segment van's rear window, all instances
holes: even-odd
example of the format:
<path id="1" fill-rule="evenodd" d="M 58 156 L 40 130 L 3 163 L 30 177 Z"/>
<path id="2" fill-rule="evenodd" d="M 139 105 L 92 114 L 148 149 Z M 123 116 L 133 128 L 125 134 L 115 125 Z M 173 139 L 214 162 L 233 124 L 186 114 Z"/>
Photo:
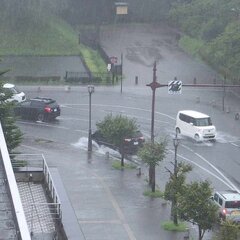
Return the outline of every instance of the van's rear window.
<path id="1" fill-rule="evenodd" d="M 240 208 L 240 201 L 226 201 L 225 206 L 227 208 Z"/>

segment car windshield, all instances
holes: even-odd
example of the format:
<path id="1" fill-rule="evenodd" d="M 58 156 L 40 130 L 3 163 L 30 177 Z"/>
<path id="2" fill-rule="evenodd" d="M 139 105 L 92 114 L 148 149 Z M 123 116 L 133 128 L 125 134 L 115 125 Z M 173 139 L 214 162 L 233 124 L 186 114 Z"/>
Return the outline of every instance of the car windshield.
<path id="1" fill-rule="evenodd" d="M 196 126 L 211 126 L 212 125 L 211 118 L 209 117 L 207 118 L 201 118 L 195 119 L 194 124 Z"/>
<path id="2" fill-rule="evenodd" d="M 12 94 L 16 94 L 20 92 L 14 87 L 10 88 L 6 88 L 6 90 L 4 91 L 11 93 Z"/>
<path id="3" fill-rule="evenodd" d="M 226 201 L 225 206 L 227 208 L 240 208 L 240 201 Z"/>

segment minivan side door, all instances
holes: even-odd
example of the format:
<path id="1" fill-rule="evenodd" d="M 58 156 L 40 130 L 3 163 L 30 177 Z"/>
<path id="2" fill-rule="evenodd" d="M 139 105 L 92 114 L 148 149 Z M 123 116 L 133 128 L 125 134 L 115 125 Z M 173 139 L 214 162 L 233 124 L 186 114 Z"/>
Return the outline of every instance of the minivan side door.
<path id="1" fill-rule="evenodd" d="M 181 113 L 180 112 L 179 117 L 180 121 L 178 122 L 180 123 L 179 126 L 182 134 L 187 136 L 191 136 L 190 133 L 191 132 L 190 129 L 192 126 L 191 124 L 190 126 L 190 117 L 188 115 Z"/>

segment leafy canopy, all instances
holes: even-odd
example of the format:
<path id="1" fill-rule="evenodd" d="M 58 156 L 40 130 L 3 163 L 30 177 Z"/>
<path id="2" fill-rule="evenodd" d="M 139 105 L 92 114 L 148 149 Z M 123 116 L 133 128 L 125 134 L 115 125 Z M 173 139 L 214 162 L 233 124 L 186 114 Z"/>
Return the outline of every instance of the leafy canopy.
<path id="1" fill-rule="evenodd" d="M 211 230 L 215 224 L 218 220 L 218 207 L 209 199 L 212 195 L 212 190 L 208 181 L 201 182 L 193 182 L 184 186 L 183 194 L 179 194 L 178 199 L 178 211 L 180 216 L 185 220 L 194 224 L 198 225 L 199 231 L 199 240 L 202 239 L 206 230 Z"/>
<path id="2" fill-rule="evenodd" d="M 138 127 L 135 119 L 131 119 L 125 116 L 120 115 L 114 116 L 110 114 L 105 117 L 103 121 L 101 121 L 96 124 L 97 128 L 103 136 L 107 139 L 114 145 L 120 148 L 123 146 L 123 142 L 124 140 L 127 136 L 131 136 L 136 132 L 138 131 Z"/>
<path id="3" fill-rule="evenodd" d="M 150 167 L 154 167 L 160 164 L 158 163 L 161 162 L 165 157 L 167 152 L 166 145 L 167 147 L 167 142 L 168 141 L 164 140 L 160 142 L 153 142 L 155 143 L 149 142 L 151 141 L 145 143 L 143 147 L 138 151 L 138 155 L 142 160 L 144 162 Z"/>

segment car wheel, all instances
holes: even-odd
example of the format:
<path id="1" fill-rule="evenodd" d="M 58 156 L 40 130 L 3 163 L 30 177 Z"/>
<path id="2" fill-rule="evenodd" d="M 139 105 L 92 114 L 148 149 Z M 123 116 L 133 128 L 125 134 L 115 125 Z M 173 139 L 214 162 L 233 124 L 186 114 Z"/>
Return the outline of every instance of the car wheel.
<path id="1" fill-rule="evenodd" d="M 177 126 L 176 131 L 177 135 L 181 134 L 181 132 L 179 128 Z"/>
<path id="2" fill-rule="evenodd" d="M 195 141 L 198 142 L 200 141 L 200 138 L 198 134 L 195 134 L 194 137 Z"/>
<path id="3" fill-rule="evenodd" d="M 39 121 L 43 122 L 44 120 L 44 114 L 43 113 L 39 113 L 37 117 L 37 121 Z"/>

